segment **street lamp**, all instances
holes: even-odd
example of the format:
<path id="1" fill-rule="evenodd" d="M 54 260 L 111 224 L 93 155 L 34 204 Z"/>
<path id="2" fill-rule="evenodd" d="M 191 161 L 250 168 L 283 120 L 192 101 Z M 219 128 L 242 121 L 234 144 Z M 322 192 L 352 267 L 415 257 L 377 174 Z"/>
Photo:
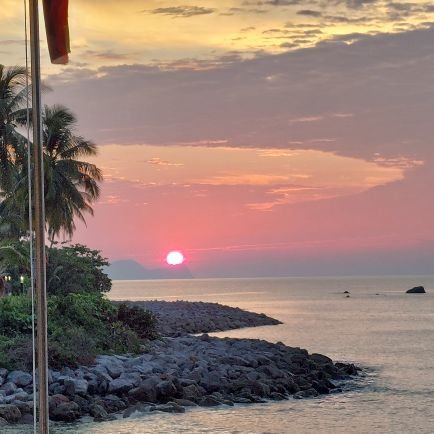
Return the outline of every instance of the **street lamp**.
<path id="1" fill-rule="evenodd" d="M 24 293 L 24 276 L 22 275 L 20 277 L 21 295 L 22 294 Z"/>

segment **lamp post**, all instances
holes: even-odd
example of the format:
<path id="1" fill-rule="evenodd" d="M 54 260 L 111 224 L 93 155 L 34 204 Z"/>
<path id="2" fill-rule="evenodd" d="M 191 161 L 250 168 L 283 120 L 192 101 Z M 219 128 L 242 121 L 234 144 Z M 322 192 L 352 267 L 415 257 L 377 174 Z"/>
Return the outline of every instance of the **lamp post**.
<path id="1" fill-rule="evenodd" d="M 24 292 L 24 276 L 22 275 L 20 276 L 20 280 L 21 294 L 25 293 Z"/>

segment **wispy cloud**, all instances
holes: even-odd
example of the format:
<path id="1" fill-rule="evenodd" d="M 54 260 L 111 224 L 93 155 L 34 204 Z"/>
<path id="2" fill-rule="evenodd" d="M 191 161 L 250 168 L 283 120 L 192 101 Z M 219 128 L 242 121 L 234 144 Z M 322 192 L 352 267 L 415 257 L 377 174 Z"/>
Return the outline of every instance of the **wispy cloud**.
<path id="1" fill-rule="evenodd" d="M 146 161 L 148 164 L 160 166 L 172 166 L 177 167 L 185 165 L 182 163 L 176 163 L 165 160 L 160 159 L 162 158 L 155 157 Z"/>
<path id="2" fill-rule="evenodd" d="M 235 174 L 231 175 L 221 175 L 195 181 L 194 182 L 198 184 L 215 185 L 226 185 L 230 186 L 241 185 L 251 185 L 258 186 L 269 185 L 283 182 L 288 181 L 288 176 L 282 175 L 254 174 L 241 174 L 239 175 Z"/>
<path id="3" fill-rule="evenodd" d="M 171 16 L 175 18 L 188 18 L 196 16 L 206 15 L 211 14 L 215 12 L 215 8 L 210 8 L 198 6 L 173 6 L 171 7 L 162 7 L 150 10 L 143 10 L 142 12 L 154 14 L 164 15 Z"/>

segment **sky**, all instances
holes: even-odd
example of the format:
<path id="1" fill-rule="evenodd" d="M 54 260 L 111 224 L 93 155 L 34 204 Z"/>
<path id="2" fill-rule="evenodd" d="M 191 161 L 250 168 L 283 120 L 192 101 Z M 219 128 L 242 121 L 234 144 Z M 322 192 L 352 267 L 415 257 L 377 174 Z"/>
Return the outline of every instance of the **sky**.
<path id="1" fill-rule="evenodd" d="M 43 94 L 45 104 L 59 103 L 71 108 L 78 118 L 77 133 L 99 144 L 99 154 L 92 161 L 103 170 L 102 195 L 86 225 L 79 224 L 73 240 L 101 250 L 110 260 L 133 259 L 150 269 L 163 266 L 168 251 L 181 250 L 192 273 L 199 277 L 432 273 L 434 264 L 434 78 L 434 6 L 427 1 L 351 0 L 132 0 L 125 2 L 106 0 L 70 0 L 71 56 L 68 66 L 50 65 L 44 36 L 41 32 L 43 80 L 52 90 Z M 16 0 L 0 0 L 0 62 L 7 65 L 24 64 L 24 5 Z"/>

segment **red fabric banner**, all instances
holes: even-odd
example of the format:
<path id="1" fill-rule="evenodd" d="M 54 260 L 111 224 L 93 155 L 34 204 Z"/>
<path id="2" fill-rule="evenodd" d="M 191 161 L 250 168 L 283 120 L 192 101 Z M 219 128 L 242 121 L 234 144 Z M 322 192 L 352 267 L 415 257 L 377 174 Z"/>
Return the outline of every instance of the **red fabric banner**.
<path id="1" fill-rule="evenodd" d="M 68 63 L 68 54 L 70 51 L 69 30 L 68 23 L 68 0 L 43 0 L 43 5 L 47 40 L 51 62 L 55 64 L 64 64 Z"/>

